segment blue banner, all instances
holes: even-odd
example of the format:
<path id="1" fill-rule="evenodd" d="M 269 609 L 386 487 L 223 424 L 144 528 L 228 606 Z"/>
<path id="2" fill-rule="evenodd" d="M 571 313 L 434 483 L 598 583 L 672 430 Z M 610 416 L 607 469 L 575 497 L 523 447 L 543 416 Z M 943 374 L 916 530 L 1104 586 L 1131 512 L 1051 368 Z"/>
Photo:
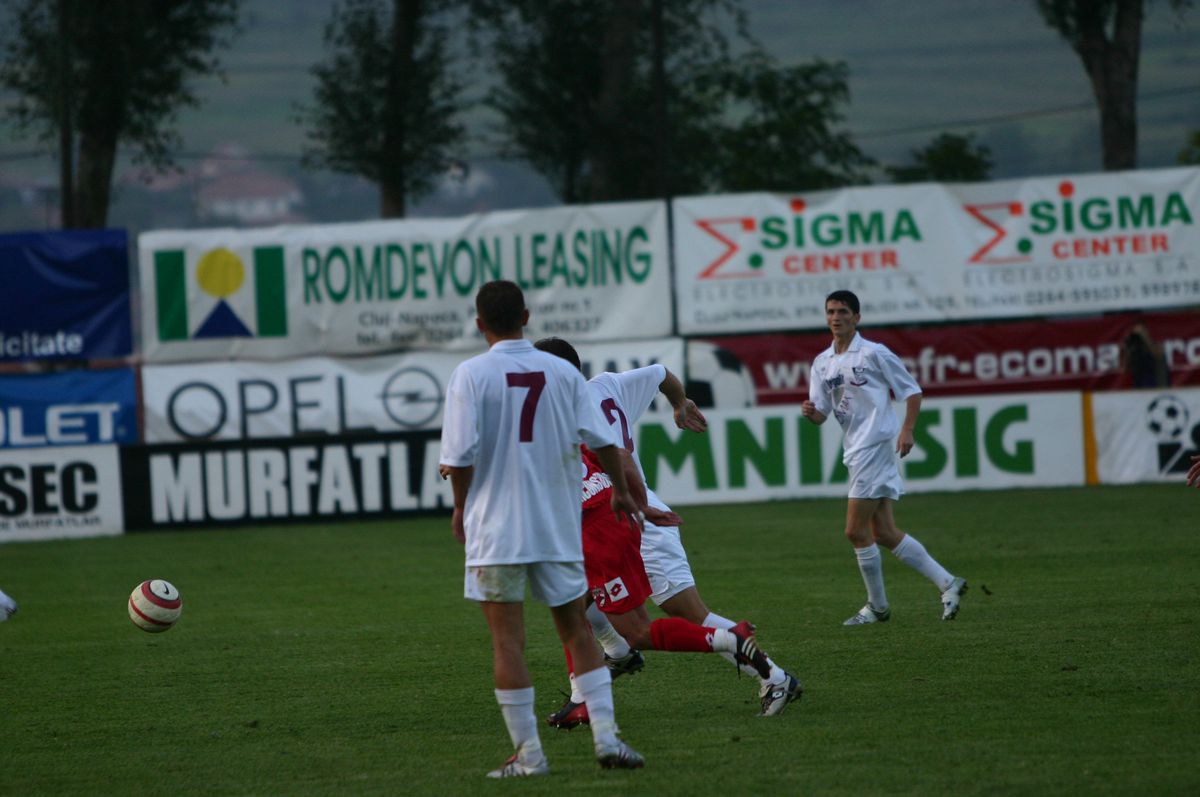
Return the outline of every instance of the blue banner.
<path id="1" fill-rule="evenodd" d="M 122 358 L 132 353 L 128 246 L 125 230 L 73 230 L 0 234 L 0 351 L 0 362 L 110 358 Z"/>
<path id="2" fill-rule="evenodd" d="M 130 444 L 139 442 L 135 374 L 131 367 L 106 370 L 86 370 L 40 374 L 0 376 L 0 448 L 32 447 L 110 443 Z"/>

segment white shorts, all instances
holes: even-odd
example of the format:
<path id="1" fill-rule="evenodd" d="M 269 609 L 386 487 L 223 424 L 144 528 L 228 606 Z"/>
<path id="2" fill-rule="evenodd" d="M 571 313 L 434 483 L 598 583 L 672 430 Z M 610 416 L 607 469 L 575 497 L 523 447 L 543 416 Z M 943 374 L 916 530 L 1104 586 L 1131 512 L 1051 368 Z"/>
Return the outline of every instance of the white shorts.
<path id="1" fill-rule="evenodd" d="M 681 540 L 678 527 L 660 527 L 646 521 L 642 537 L 641 552 L 652 592 L 651 600 L 658 605 L 696 584 Z"/>
<path id="2" fill-rule="evenodd" d="M 515 603 L 524 601 L 527 581 L 534 598 L 551 607 L 556 607 L 570 602 L 588 591 L 583 562 L 532 562 L 534 563 L 473 566 L 467 566 L 464 583 L 464 598 L 475 601 Z"/>
<path id="3" fill-rule="evenodd" d="M 849 498 L 867 499 L 882 498 L 897 499 L 904 493 L 904 485 L 899 472 L 897 455 L 890 441 L 856 452 L 844 460 L 849 472 Z"/>

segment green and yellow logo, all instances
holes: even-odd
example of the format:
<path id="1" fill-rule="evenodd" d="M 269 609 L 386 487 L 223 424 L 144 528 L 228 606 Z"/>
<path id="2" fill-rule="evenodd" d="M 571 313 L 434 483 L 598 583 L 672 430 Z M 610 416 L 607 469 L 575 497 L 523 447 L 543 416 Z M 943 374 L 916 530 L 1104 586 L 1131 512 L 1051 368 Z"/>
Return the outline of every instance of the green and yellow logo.
<path id="1" fill-rule="evenodd" d="M 284 251 L 282 247 L 271 246 L 252 249 L 253 268 L 251 278 L 247 280 L 247 268 L 241 256 L 226 248 L 213 249 L 202 255 L 189 270 L 188 253 L 183 250 L 162 250 L 154 253 L 155 290 L 158 339 L 162 341 L 243 337 L 286 337 L 288 333 Z"/>

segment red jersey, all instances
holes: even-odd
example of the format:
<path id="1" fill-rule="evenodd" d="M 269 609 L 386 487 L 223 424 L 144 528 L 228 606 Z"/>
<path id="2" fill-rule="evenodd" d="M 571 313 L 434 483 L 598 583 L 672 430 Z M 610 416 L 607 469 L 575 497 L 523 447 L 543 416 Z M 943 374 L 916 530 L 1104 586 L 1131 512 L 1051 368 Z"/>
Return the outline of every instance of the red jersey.
<path id="1" fill-rule="evenodd" d="M 628 612 L 642 605 L 652 593 L 640 552 L 641 535 L 616 516 L 611 507 L 612 483 L 593 452 L 584 445 L 583 452 L 583 544 L 584 564 L 589 588 L 597 606 L 604 612 L 618 614 Z"/>

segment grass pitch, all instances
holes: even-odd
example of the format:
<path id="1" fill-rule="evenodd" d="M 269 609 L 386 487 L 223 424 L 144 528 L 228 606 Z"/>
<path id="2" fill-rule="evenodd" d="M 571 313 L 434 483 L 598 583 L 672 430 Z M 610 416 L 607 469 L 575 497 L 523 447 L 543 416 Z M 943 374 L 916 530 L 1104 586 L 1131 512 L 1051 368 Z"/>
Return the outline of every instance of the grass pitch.
<path id="1" fill-rule="evenodd" d="M 840 626 L 865 600 L 852 553 L 841 533 L 844 500 L 819 500 L 683 509 L 685 538 L 702 596 L 716 612 L 757 622 L 762 646 L 806 683 L 805 698 L 774 719 L 757 719 L 757 685 L 715 656 L 650 652 L 645 670 L 614 685 L 622 733 L 648 760 L 641 772 L 601 772 L 592 759 L 590 732 L 542 730 L 553 774 L 540 780 L 496 783 L 482 777 L 512 751 L 491 691 L 489 638 L 480 612 L 461 598 L 462 558 L 446 518 L 180 533 L 0 546 L 0 584 L 22 604 L 20 614 L 0 627 L 0 795 L 358 795 L 503 793 L 542 794 L 1179 794 L 1200 792 L 1198 696 L 1200 637 L 1200 494 L 1177 485 L 911 495 L 897 507 L 897 520 L 950 569 L 972 583 L 958 621 L 942 623 L 937 589 L 885 553 L 892 622 L 858 629 Z M 566 680 L 547 611 L 530 603 L 528 652 L 541 717 L 558 707 Z M 145 634 L 128 621 L 124 602 L 135 584 L 156 576 L 179 586 L 185 609 L 177 627 L 161 635 Z"/>

